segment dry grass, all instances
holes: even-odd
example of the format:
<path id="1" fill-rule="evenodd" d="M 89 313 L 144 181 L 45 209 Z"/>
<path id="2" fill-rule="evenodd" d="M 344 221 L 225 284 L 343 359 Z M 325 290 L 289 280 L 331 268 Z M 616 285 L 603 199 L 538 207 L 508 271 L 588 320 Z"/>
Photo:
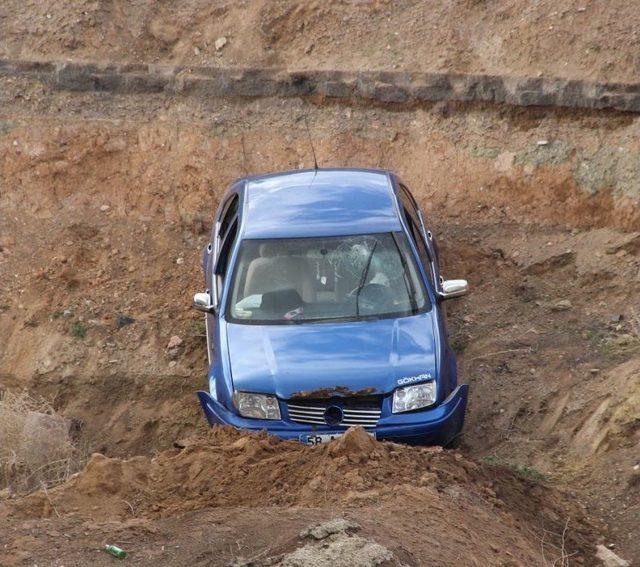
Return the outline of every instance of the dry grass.
<path id="1" fill-rule="evenodd" d="M 4 392 L 0 397 L 0 490 L 8 488 L 11 493 L 24 494 L 40 488 L 47 488 L 65 481 L 72 474 L 78 470 L 84 461 L 83 452 L 78 450 L 70 435 L 68 422 L 56 413 L 52 406 L 43 399 L 38 399 L 25 392 L 16 393 Z"/>

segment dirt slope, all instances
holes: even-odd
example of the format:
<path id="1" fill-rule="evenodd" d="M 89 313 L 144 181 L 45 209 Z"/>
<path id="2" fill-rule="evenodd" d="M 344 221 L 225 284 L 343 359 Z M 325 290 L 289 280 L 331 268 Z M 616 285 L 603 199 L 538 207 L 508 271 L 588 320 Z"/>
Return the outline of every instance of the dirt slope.
<path id="1" fill-rule="evenodd" d="M 183 2 L 78 0 L 71 3 L 60 0 L 6 0 L 0 8 L 0 56 L 40 59 L 77 59 L 184 63 L 190 65 L 280 66 L 302 68 L 441 70 L 587 78 L 636 81 L 640 64 L 637 46 L 640 15 L 634 2 L 582 0 L 544 0 L 533 3 L 522 0 L 448 0 L 440 2 L 413 0 L 318 0 L 303 2 L 293 0 L 225 1 L 188 0 Z"/>
<path id="2" fill-rule="evenodd" d="M 588 514 L 605 520 L 622 556 L 638 561 L 638 462 L 640 434 L 638 419 L 640 266 L 637 143 L 638 120 L 632 116 L 444 105 L 411 109 L 324 106 L 308 101 L 241 101 L 55 93 L 36 83 L 4 79 L 0 102 L 0 388 L 27 388 L 51 399 L 59 413 L 82 424 L 82 441 L 109 458 L 93 460 L 92 467 L 109 471 L 123 466 L 110 458 L 144 455 L 123 468 L 161 471 L 146 458 L 188 434 L 206 432 L 193 392 L 203 386 L 206 364 L 201 318 L 189 310 L 190 294 L 200 286 L 199 255 L 207 240 L 211 217 L 225 184 L 241 174 L 310 165 L 310 149 L 300 116 L 307 113 L 320 164 L 387 167 L 397 171 L 417 194 L 440 241 L 446 275 L 468 277 L 474 293 L 449 305 L 450 325 L 463 376 L 472 386 L 465 452 L 473 459 L 486 458 L 575 493 L 574 499 L 588 501 Z M 149 502 L 117 487 L 111 499 L 96 495 L 95 521 L 81 518 L 61 502 L 62 518 L 13 519 L 1 534 L 19 561 L 38 560 L 68 533 L 78 539 L 68 549 L 70 565 L 93 559 L 96 540 L 117 537 L 150 555 L 172 541 L 171 562 L 184 561 L 174 547 L 188 541 L 194 553 L 210 559 L 236 545 L 241 530 L 248 530 L 251 550 L 262 554 L 270 545 L 269 514 L 243 508 L 248 503 L 236 495 L 232 509 L 188 511 L 167 500 L 167 510 L 182 515 L 157 520 Z M 503 498 L 502 515 L 491 534 L 481 532 L 496 519 L 494 509 L 467 509 L 468 523 L 448 523 L 461 547 L 469 536 L 483 551 L 478 564 L 507 563 L 503 548 L 514 554 L 514 563 L 540 562 L 540 522 L 518 511 L 518 497 L 529 506 L 527 496 Z M 366 503 L 354 514 L 367 536 L 394 550 L 392 539 L 418 557 L 430 557 L 437 540 L 411 530 L 431 528 L 451 501 L 426 499 L 418 528 L 405 498 Z M 265 493 L 259 505 L 290 519 L 283 545 L 293 545 L 297 532 L 310 523 L 335 516 L 349 500 L 347 489 L 331 507 L 303 512 L 302 483 L 293 488 L 291 503 L 281 503 L 281 487 Z M 104 519 L 100 508 L 122 514 L 131 508 L 120 497 L 140 507 L 146 523 Z M 197 540 L 204 521 L 216 523 L 217 544 Z M 362 484 L 383 492 L 395 483 L 363 477 Z M 206 463 L 215 469 L 220 449 L 203 445 Z M 554 532 L 572 506 L 558 503 Z M 196 472 L 186 472 L 167 483 L 166 493 Z M 487 506 L 477 489 L 470 488 L 472 505 Z M 173 334 L 184 340 L 174 353 L 166 348 Z M 510 518 L 521 518 L 520 535 L 508 529 Z M 170 453 L 160 459 L 189 468 L 187 463 Z M 217 494 L 205 491 L 205 500 L 224 507 Z M 456 564 L 445 548 L 438 548 L 443 563 Z M 47 498 L 39 495 L 38 515 L 46 510 Z M 149 488 L 146 471 L 135 486 Z M 505 490 L 519 492 L 523 484 L 507 484 Z M 480 478 L 485 479 L 494 469 L 480 467 Z M 499 553 L 485 546 L 495 536 Z M 571 520 L 568 537 L 578 536 Z"/>

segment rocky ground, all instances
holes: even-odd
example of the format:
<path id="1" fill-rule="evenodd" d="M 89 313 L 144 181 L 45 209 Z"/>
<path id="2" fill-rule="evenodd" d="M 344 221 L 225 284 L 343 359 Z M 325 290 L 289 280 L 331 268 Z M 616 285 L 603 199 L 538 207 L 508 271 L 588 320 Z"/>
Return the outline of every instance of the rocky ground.
<path id="1" fill-rule="evenodd" d="M 640 561 L 637 533 L 640 526 L 640 196 L 637 154 L 640 119 L 633 114 L 443 103 L 405 107 L 290 99 L 235 100 L 165 94 L 62 93 L 26 77 L 1 77 L 0 90 L 0 390 L 43 396 L 72 427 L 75 469 L 88 467 L 65 484 L 22 498 L 16 486 L 0 486 L 0 565 L 109 563 L 114 559 L 98 550 L 105 543 L 121 544 L 136 564 L 198 564 L 308 564 L 309 555 L 362 560 L 363 564 L 467 565 L 598 564 L 595 545 L 605 544 L 630 561 Z M 201 286 L 199 261 L 218 199 L 227 183 L 243 174 L 309 166 L 313 163 L 302 116 L 307 117 L 320 165 L 387 167 L 401 175 L 418 198 L 439 241 L 446 275 L 468 278 L 473 293 L 449 304 L 449 325 L 463 380 L 472 384 L 468 420 L 462 452 L 407 448 L 370 442 L 357 433 L 320 450 L 229 432 L 208 433 L 193 392 L 205 385 L 206 359 L 202 318 L 189 309 L 191 294 Z M 288 64 L 289 59 L 333 67 L 432 66 L 419 49 L 388 53 L 371 47 L 394 22 L 405 23 L 403 37 L 439 38 L 454 26 L 426 35 L 425 3 L 349 2 L 292 7 L 283 2 L 208 4 L 200 20 L 163 2 L 151 16 L 147 4 L 86 3 L 80 14 L 54 3 L 31 3 L 28 19 L 10 1 L 0 8 L 1 47 L 8 56 L 95 58 L 223 64 Z M 634 56 L 619 57 L 606 73 L 601 62 L 634 25 L 626 6 L 537 3 L 535 9 L 513 3 L 451 2 L 446 9 L 495 28 L 494 40 L 520 22 L 500 43 L 514 58 L 488 56 L 506 72 L 523 62 L 511 41 L 523 41 L 533 69 L 560 74 L 559 64 L 589 78 L 630 77 Z M 261 39 L 240 50 L 241 27 L 229 32 L 231 18 L 248 11 L 271 25 L 258 26 Z M 550 25 L 576 34 L 556 58 L 545 57 Z M 328 51 L 349 39 L 349 29 L 366 33 L 380 29 L 340 59 Z M 616 31 L 598 36 L 599 50 L 573 61 L 592 29 Z M 191 41 L 206 28 L 207 41 L 228 37 L 221 49 Z M 354 26 L 321 34 L 323 27 L 348 16 Z M 329 521 L 318 538 L 304 530 Z M 441 68 L 458 69 L 453 55 Z"/>
<path id="2" fill-rule="evenodd" d="M 199 65 L 281 66 L 295 68 L 438 70 L 530 76 L 551 76 L 625 81 L 636 80 L 640 68 L 637 5 L 621 0 L 543 0 L 533 3 L 522 0 L 453 0 L 426 2 L 419 0 L 270 0 L 154 2 L 108 2 L 104 0 L 76 0 L 71 4 L 62 0 L 6 0 L 0 7 L 0 56 L 36 59 L 64 59 L 137 62 L 163 62 Z"/>

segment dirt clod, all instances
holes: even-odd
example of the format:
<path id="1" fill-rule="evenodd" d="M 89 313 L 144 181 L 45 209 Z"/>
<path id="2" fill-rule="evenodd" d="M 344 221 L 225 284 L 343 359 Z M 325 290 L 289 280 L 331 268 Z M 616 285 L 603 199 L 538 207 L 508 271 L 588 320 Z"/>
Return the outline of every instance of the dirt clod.
<path id="1" fill-rule="evenodd" d="M 321 540 L 331 535 L 343 532 L 356 532 L 360 529 L 360 525 L 342 518 L 339 518 L 310 527 L 300 534 L 300 537 L 305 538 L 309 537 L 317 540 Z"/>

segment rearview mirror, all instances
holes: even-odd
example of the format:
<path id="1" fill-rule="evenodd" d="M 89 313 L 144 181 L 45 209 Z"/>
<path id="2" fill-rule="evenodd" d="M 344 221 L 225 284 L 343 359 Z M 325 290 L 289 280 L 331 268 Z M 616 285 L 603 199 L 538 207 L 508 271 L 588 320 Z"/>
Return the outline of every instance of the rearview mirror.
<path id="1" fill-rule="evenodd" d="M 213 313 L 217 307 L 211 302 L 211 295 L 207 292 L 203 292 L 194 294 L 192 307 L 195 309 L 207 313 Z"/>
<path id="2" fill-rule="evenodd" d="M 467 280 L 461 279 L 456 279 L 454 280 L 446 280 L 442 281 L 441 287 L 441 291 L 439 293 L 439 297 L 444 300 L 462 296 L 468 294 L 468 284 Z"/>

